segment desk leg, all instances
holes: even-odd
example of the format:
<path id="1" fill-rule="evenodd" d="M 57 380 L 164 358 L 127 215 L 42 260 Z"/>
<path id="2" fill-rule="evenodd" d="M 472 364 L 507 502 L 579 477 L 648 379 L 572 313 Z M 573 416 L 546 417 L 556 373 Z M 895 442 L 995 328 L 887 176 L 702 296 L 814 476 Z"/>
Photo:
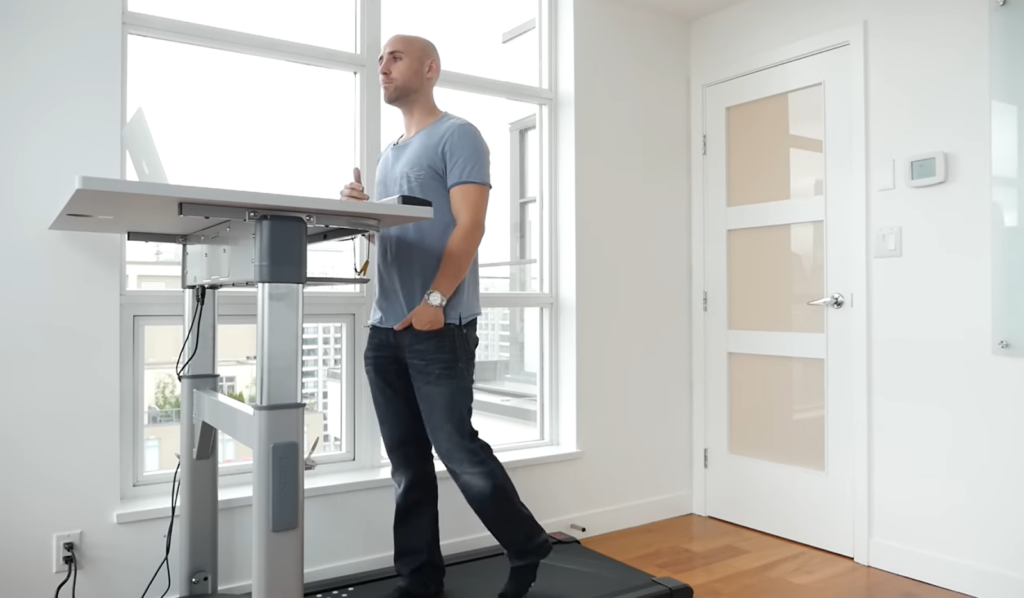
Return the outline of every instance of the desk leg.
<path id="1" fill-rule="evenodd" d="M 305 406 L 300 397 L 303 305 L 303 285 L 287 283 L 259 283 L 257 290 L 257 404 L 253 406 L 256 423 L 254 454 L 253 537 L 253 598 L 301 598 L 303 594 L 304 547 L 303 542 L 303 426 Z"/>
<path id="2" fill-rule="evenodd" d="M 216 290 L 186 289 L 184 331 L 186 335 L 192 327 L 181 361 L 182 365 L 192 358 L 182 377 L 180 434 L 181 484 L 179 497 L 181 564 L 178 568 L 178 586 L 180 596 L 217 593 L 218 551 L 218 460 L 215 434 L 210 439 L 213 445 L 208 459 L 196 460 L 195 453 L 198 429 L 194 422 L 194 405 L 193 394 L 195 390 L 218 390 L 218 380 L 216 361 L 217 299 Z M 193 327 L 193 314 L 200 310 Z M 203 306 L 196 301 L 199 296 L 203 296 Z"/>

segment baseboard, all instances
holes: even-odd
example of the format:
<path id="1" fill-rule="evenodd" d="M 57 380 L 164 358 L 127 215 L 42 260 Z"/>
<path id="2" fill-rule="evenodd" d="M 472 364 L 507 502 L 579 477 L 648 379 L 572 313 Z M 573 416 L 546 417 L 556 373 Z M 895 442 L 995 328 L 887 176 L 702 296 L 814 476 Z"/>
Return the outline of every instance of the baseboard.
<path id="1" fill-rule="evenodd" d="M 871 567 L 883 570 L 978 598 L 1019 598 L 1024 595 L 1024 577 L 978 564 L 949 558 L 914 549 L 883 540 L 872 540 L 870 547 L 869 558 Z"/>
<path id="2" fill-rule="evenodd" d="M 562 531 L 580 539 L 686 515 L 691 512 L 692 503 L 690 493 L 679 493 L 546 520 L 541 523 L 549 532 Z M 306 571 L 305 578 L 306 583 L 322 581 L 392 566 L 392 554 L 388 552 Z M 444 554 L 453 554 L 493 546 L 495 542 L 492 536 L 485 533 L 441 542 Z M 251 582 L 220 588 L 221 592 L 229 594 L 251 592 Z M 586 532 L 572 528 L 573 524 L 585 528 Z"/>
<path id="3" fill-rule="evenodd" d="M 630 528 L 685 515 L 692 513 L 692 503 L 690 492 L 667 495 L 620 505 L 613 507 L 580 513 L 542 522 L 548 531 L 561 531 L 580 539 Z M 586 530 L 574 529 L 574 524 Z"/>

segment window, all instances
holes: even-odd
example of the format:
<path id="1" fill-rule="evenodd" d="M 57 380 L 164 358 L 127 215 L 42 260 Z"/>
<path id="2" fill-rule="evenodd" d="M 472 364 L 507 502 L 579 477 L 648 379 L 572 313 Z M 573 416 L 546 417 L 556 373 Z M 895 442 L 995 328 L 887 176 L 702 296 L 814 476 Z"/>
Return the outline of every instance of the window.
<path id="1" fill-rule="evenodd" d="M 236 387 L 236 376 L 220 376 L 218 387 L 218 393 L 226 395 L 231 395 L 236 393 L 235 387 Z M 252 402 L 248 400 L 244 402 Z"/>
<path id="2" fill-rule="evenodd" d="M 356 34 L 356 0 L 303 0 L 284 3 L 277 0 L 155 0 L 128 0 L 126 8 L 130 11 L 284 40 L 351 52 L 355 50 Z"/>
<path id="3" fill-rule="evenodd" d="M 160 438 L 147 438 L 145 442 L 145 452 L 144 471 L 148 473 L 160 470 L 161 465 Z"/>
<path id="4" fill-rule="evenodd" d="M 538 26 L 538 7 L 541 3 L 536 0 L 503 0 L 499 1 L 463 0 L 381 0 L 382 26 L 382 42 L 397 33 L 420 35 L 434 42 L 441 56 L 443 71 L 477 76 L 533 86 L 546 86 L 541 67 L 541 38 Z"/>
<path id="5" fill-rule="evenodd" d="M 486 234 L 479 251 L 480 280 L 484 313 L 477 323 L 480 340 L 477 356 L 477 388 L 474 404 L 474 423 L 483 438 L 498 451 L 552 440 L 544 416 L 552 408 L 546 397 L 549 351 L 542 350 L 550 336 L 544 322 L 551 318 L 553 301 L 545 263 L 542 218 L 546 212 L 541 147 L 548 110 L 543 102 L 532 103 L 485 94 L 442 88 L 435 93 L 440 108 L 469 120 L 480 130 L 490 150 L 492 187 L 488 208 Z M 400 113 L 386 105 L 382 107 L 382 140 L 398 138 L 403 128 Z"/>
<path id="6" fill-rule="evenodd" d="M 544 328 L 542 308 L 486 308 L 478 323 L 479 343 L 476 354 L 474 406 L 474 423 L 484 439 L 495 445 L 521 444 L 541 440 L 543 436 L 543 395 L 540 389 L 543 375 L 544 351 Z"/>
<path id="7" fill-rule="evenodd" d="M 169 182 L 175 184 L 336 198 L 351 174 L 337 165 L 355 163 L 355 131 L 356 73 L 272 59 L 129 34 L 127 46 L 126 119 L 144 116 Z M 170 244 L 151 244 L 133 241 L 128 243 L 128 288 L 139 290 L 181 289 L 181 248 Z M 308 273 L 318 277 L 351 277 L 359 248 L 355 240 L 342 240 L 310 245 Z M 132 181 L 140 178 L 126 152 L 126 177 Z M 341 287 L 351 293 L 362 289 Z"/>
<path id="8" fill-rule="evenodd" d="M 541 200 L 539 191 L 540 153 L 536 148 L 531 152 L 526 151 L 531 145 L 517 140 L 528 130 L 535 133 L 530 139 L 537 139 L 538 117 L 544 109 L 541 105 L 467 92 L 441 88 L 435 94 L 439 106 L 444 110 L 466 119 L 479 129 L 490 151 L 492 188 L 489 201 L 485 235 L 479 251 L 481 290 L 486 293 L 543 292 L 538 254 L 533 260 L 519 256 L 529 255 L 532 248 L 539 254 L 541 233 L 538 204 Z M 395 140 L 401 135 L 404 127 L 400 111 L 382 104 L 382 139 Z M 520 238 L 526 236 L 529 242 L 521 248 Z M 524 219 L 519 215 L 525 209 L 531 218 Z M 510 143 L 510 129 L 514 131 L 515 143 Z M 523 208 L 532 203 L 533 209 Z"/>
<path id="9" fill-rule="evenodd" d="M 142 469 L 137 475 L 136 484 L 160 482 L 172 474 L 177 462 L 175 454 L 180 452 L 181 386 L 175 374 L 183 339 L 183 316 L 134 316 L 136 345 L 141 348 L 132 380 L 135 388 L 133 408 L 142 415 L 134 432 L 139 440 L 145 439 Z M 325 463 L 351 460 L 352 388 L 346 382 L 354 365 L 352 332 L 353 317 L 344 317 L 341 322 L 345 367 L 317 370 L 305 385 L 326 387 L 327 399 L 322 405 L 313 403 L 304 414 L 306 424 L 329 433 L 318 445 L 314 454 Z M 218 316 L 217 369 L 219 376 L 219 392 L 243 403 L 255 403 L 257 398 L 256 327 L 254 316 Z M 218 432 L 218 457 L 223 475 L 251 472 L 252 448 L 239 443 L 223 432 Z M 307 319 L 334 319 L 329 316 L 307 316 Z"/>
<path id="10" fill-rule="evenodd" d="M 554 96 L 550 83 L 549 0 L 303 0 L 287 3 L 264 0 L 126 0 L 123 124 L 144 117 L 169 183 L 336 198 L 358 165 L 373 194 L 373 174 L 383 141 L 400 136 L 403 126 L 399 110 L 381 103 L 376 61 L 384 40 L 397 32 L 425 35 L 440 48 L 444 73 L 435 94 L 442 109 L 465 118 L 480 129 L 490 149 L 492 185 L 486 233 L 479 255 L 484 313 L 479 319 L 474 421 L 483 438 L 500 451 L 557 442 L 551 423 L 557 399 L 552 393 L 555 304 L 552 253 L 551 132 Z M 364 347 L 360 327 L 371 317 L 373 248 L 363 241 L 345 240 L 310 244 L 307 270 L 311 277 L 350 277 L 370 258 L 370 285 L 309 286 L 305 294 L 299 398 L 306 403 L 307 448 L 317 440 L 315 475 L 353 468 L 378 467 L 385 461 L 363 372 L 356 365 Z M 180 446 L 180 386 L 174 372 L 183 336 L 182 246 L 174 244 L 125 241 L 122 305 L 123 406 L 133 425 L 124 427 L 125 496 L 142 486 L 170 483 Z M 218 292 L 218 391 L 245 403 L 256 402 L 256 294 L 252 288 L 225 288 Z M 220 471 L 228 483 L 245 482 L 251 471 L 252 450 L 219 431 L 217 441 Z M 136 180 L 153 176 L 137 168 L 123 147 L 123 177 Z"/>

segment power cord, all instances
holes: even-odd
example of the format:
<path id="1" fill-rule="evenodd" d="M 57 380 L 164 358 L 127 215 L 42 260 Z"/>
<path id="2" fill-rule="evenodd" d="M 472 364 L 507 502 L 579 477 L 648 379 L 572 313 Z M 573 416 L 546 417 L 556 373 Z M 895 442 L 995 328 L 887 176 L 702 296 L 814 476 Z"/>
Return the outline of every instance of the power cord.
<path id="1" fill-rule="evenodd" d="M 167 577 L 167 587 L 160 598 L 165 598 L 171 587 L 171 574 L 169 562 L 178 496 L 180 491 L 180 483 L 178 479 L 181 463 L 179 458 L 172 481 L 171 494 L 171 515 L 165 542 L 165 554 L 142 594 L 142 598 L 147 595 L 161 569 L 166 567 Z M 176 363 L 176 373 L 179 381 L 196 354 L 199 345 L 198 338 L 189 357 L 183 365 L 181 359 L 185 352 L 189 341 L 196 326 L 201 326 L 202 316 L 205 306 L 206 287 L 198 287 L 196 297 L 198 308 L 193 311 L 193 315 Z"/>
<path id="2" fill-rule="evenodd" d="M 75 598 L 77 587 L 77 559 L 74 553 L 74 546 L 72 542 L 66 542 L 63 548 L 71 554 L 63 557 L 63 561 L 68 567 L 67 577 L 60 583 L 55 592 L 55 598 L 59 598 L 60 592 L 70 579 L 72 582 L 72 598 Z"/>
<path id="3" fill-rule="evenodd" d="M 198 349 L 198 339 L 193 348 L 192 353 L 183 366 L 181 360 L 192 334 L 193 330 L 197 325 L 201 327 L 201 322 L 205 304 L 206 287 L 198 287 L 196 295 L 196 301 L 199 308 L 194 310 L 192 319 L 179 354 L 176 364 L 176 373 L 179 381 L 190 363 L 195 356 Z"/>
<path id="4" fill-rule="evenodd" d="M 167 587 L 161 597 L 162 598 L 166 597 L 171 585 L 171 574 L 169 562 L 169 557 L 171 550 L 173 530 L 175 520 L 177 500 L 180 489 L 180 483 L 177 478 L 180 467 L 180 459 L 176 467 L 172 484 L 172 491 L 171 514 L 165 545 L 165 554 L 144 591 L 141 598 L 144 598 L 152 586 L 161 569 L 166 566 L 167 576 Z"/>
<path id="5" fill-rule="evenodd" d="M 369 265 L 369 258 L 366 259 L 361 267 L 358 266 L 356 261 L 357 247 L 356 241 L 358 237 L 351 237 L 352 244 L 353 266 L 353 270 L 356 275 L 361 277 L 365 276 Z"/>

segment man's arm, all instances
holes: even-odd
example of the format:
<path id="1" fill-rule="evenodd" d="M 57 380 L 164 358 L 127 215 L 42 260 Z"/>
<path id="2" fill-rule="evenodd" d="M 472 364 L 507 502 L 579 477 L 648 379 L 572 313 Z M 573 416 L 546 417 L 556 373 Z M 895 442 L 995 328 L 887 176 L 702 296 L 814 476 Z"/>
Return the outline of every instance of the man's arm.
<path id="1" fill-rule="evenodd" d="M 431 288 L 450 298 L 465 276 L 476 254 L 484 234 L 486 212 L 489 195 L 489 187 L 481 184 L 463 184 L 452 188 L 450 192 L 450 200 L 451 208 L 456 224 L 443 253 L 441 263 Z"/>

